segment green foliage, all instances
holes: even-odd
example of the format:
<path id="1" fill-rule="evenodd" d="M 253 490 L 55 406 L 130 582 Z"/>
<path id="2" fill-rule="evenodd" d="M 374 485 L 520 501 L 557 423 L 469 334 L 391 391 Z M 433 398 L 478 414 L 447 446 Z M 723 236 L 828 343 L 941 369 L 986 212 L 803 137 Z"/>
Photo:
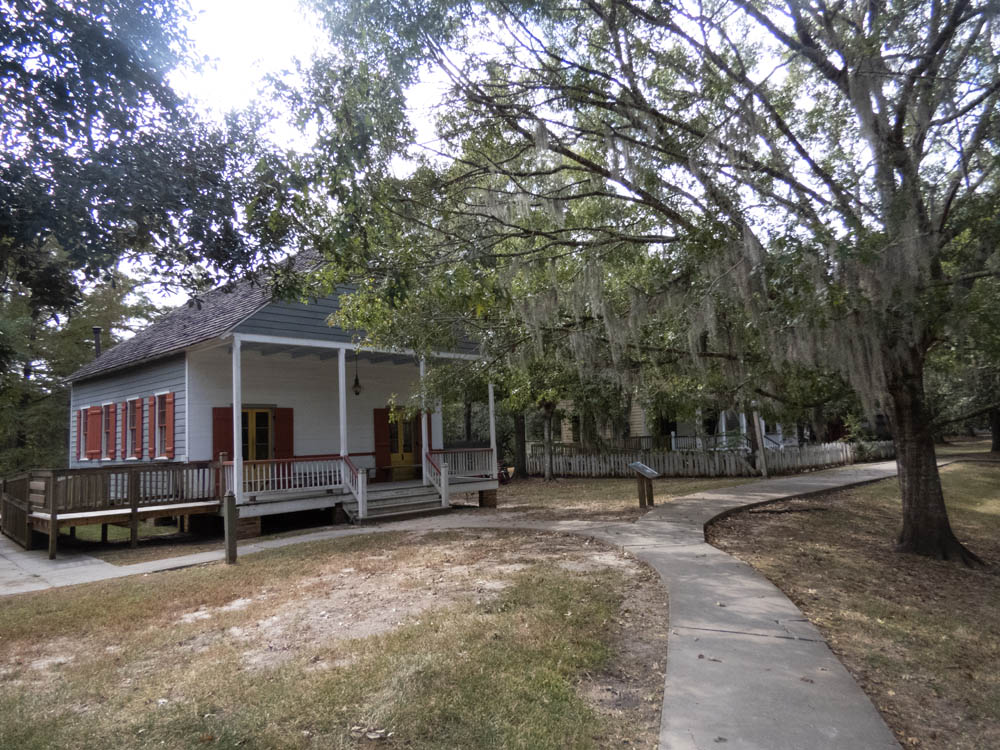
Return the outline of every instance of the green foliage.
<path id="1" fill-rule="evenodd" d="M 92 327 L 102 327 L 102 346 L 106 348 L 148 324 L 156 314 L 156 308 L 135 281 L 117 272 L 110 279 L 87 290 L 72 314 L 41 324 L 34 318 L 27 293 L 0 298 L 0 338 L 8 366 L 0 372 L 0 476 L 24 469 L 41 467 L 58 468 L 66 464 L 68 447 L 69 388 L 64 379 L 94 356 Z"/>
<path id="2" fill-rule="evenodd" d="M 265 231 L 274 202 L 268 202 L 266 186 L 247 180 L 260 164 L 266 166 L 267 149 L 256 136 L 253 118 L 233 118 L 224 129 L 202 123 L 169 86 L 168 75 L 191 52 L 184 29 L 191 12 L 182 0 L 111 0 L 97 4 L 58 0 L 42 3 L 19 0 L 5 4 L 0 19 L 0 141 L 0 292 L 24 295 L 31 315 L 43 326 L 52 313 L 67 314 L 79 303 L 87 283 L 108 278 L 122 258 L 144 258 L 144 270 L 165 285 L 201 289 L 250 270 L 282 244 L 284 232 Z"/>

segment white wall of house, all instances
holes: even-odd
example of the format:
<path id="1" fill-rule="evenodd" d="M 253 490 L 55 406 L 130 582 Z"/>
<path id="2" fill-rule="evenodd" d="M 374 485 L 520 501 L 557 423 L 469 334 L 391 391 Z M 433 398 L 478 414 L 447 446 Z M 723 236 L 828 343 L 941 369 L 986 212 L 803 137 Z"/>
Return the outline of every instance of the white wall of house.
<path id="1" fill-rule="evenodd" d="M 645 437 L 651 434 L 646 422 L 645 412 L 641 405 L 637 401 L 633 401 L 629 413 L 629 435 L 632 437 Z"/>
<path id="2" fill-rule="evenodd" d="M 337 368 L 338 360 L 334 350 L 317 350 L 316 355 L 293 357 L 288 353 L 268 355 L 245 348 L 242 355 L 242 386 L 244 406 L 293 408 L 294 428 L 294 451 L 297 456 L 340 453 Z M 374 448 L 373 409 L 386 407 L 393 396 L 401 405 L 410 397 L 419 380 L 419 369 L 415 363 L 399 364 L 369 362 L 362 356 L 357 369 L 363 392 L 356 396 L 351 389 L 355 373 L 353 352 L 349 352 L 347 366 L 348 451 L 352 453 L 371 452 Z M 212 451 L 212 408 L 232 405 L 232 362 L 229 347 L 220 347 L 188 353 L 188 440 L 190 460 L 210 460 Z M 432 447 L 440 447 L 442 426 L 440 415 L 432 416 Z M 328 355 L 329 359 L 319 359 L 319 354 Z"/>

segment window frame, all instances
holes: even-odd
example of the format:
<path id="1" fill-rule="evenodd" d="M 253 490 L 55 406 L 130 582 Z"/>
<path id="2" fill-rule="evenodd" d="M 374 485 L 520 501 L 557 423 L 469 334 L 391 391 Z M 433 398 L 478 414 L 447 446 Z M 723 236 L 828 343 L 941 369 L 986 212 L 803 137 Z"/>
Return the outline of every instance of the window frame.
<path id="1" fill-rule="evenodd" d="M 126 404 L 125 423 L 123 426 L 125 456 L 126 460 L 136 460 L 135 451 L 136 441 L 139 435 L 138 428 L 138 420 L 137 407 L 138 399 L 127 399 Z"/>
<path id="2" fill-rule="evenodd" d="M 159 459 L 163 458 L 167 458 L 166 449 L 166 443 L 167 421 L 168 417 L 167 408 L 167 397 L 169 392 L 154 394 L 155 414 L 154 416 L 155 420 L 153 429 L 155 429 L 155 458 Z"/>
<path id="3" fill-rule="evenodd" d="M 77 432 L 79 444 L 77 447 L 78 461 L 83 462 L 87 462 L 91 460 L 87 455 L 87 449 L 88 425 L 89 421 L 88 416 L 90 405 L 79 407 L 77 414 L 79 424 Z"/>
<path id="4" fill-rule="evenodd" d="M 115 447 L 115 442 L 117 430 L 117 416 L 116 403 L 105 403 L 101 405 L 101 450 L 100 461 L 113 460 L 116 454 Z"/>

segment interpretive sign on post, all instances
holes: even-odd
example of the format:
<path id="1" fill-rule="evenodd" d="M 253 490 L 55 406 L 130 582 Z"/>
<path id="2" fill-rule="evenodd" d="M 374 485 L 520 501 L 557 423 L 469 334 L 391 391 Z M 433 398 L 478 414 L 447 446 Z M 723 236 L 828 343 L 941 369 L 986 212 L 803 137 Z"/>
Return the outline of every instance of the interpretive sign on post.
<path id="1" fill-rule="evenodd" d="M 657 478 L 661 475 L 650 467 L 640 462 L 634 462 L 629 464 L 629 467 L 645 478 L 650 479 Z"/>
<path id="2" fill-rule="evenodd" d="M 634 462 L 629 464 L 629 468 L 633 469 L 637 475 L 638 498 L 640 508 L 650 507 L 654 507 L 654 499 L 652 485 L 652 479 L 661 476 L 658 472 L 646 465 L 640 462 Z"/>

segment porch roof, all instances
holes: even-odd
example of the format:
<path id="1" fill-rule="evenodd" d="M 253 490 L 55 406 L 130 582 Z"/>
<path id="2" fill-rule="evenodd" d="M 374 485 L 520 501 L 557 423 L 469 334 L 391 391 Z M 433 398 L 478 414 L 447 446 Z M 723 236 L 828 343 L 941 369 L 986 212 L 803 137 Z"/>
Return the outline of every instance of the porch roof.
<path id="1" fill-rule="evenodd" d="M 294 359 L 310 356 L 315 356 L 322 360 L 331 359 L 337 357 L 337 349 L 321 348 L 311 345 L 306 341 L 299 343 L 266 343 L 250 341 L 245 341 L 242 345 L 243 351 L 255 351 L 266 357 L 281 354 L 288 354 Z M 414 354 L 382 352 L 359 350 L 357 354 L 358 359 L 371 364 L 386 363 L 395 365 L 408 364 L 415 364 L 417 360 Z"/>

